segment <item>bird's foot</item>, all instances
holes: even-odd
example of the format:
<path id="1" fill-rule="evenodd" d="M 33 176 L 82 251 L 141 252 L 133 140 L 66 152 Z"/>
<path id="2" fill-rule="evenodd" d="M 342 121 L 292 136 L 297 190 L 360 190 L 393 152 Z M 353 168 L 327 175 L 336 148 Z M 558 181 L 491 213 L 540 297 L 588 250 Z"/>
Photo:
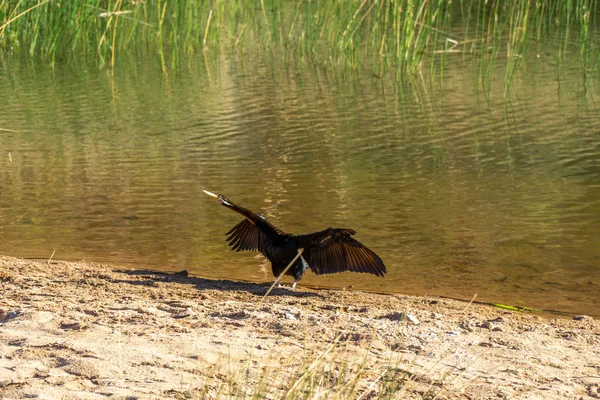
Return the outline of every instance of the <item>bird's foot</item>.
<path id="1" fill-rule="evenodd" d="M 275 287 L 275 288 L 279 289 L 284 288 L 282 289 L 287 289 L 291 291 L 294 291 L 296 288 L 296 281 L 294 281 L 292 285 L 289 287 L 282 285 L 279 281 Z"/>

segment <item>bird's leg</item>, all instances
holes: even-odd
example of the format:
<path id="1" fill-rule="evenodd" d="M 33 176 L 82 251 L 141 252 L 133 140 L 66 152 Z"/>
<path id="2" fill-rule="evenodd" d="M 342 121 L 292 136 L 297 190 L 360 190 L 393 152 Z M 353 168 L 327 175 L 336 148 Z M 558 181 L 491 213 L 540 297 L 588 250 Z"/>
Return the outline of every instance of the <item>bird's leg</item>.
<path id="1" fill-rule="evenodd" d="M 276 280 L 267 291 L 263 297 L 261 301 L 265 299 L 269 294 L 273 288 L 275 286 L 278 284 L 281 278 L 289 269 L 302 254 L 304 250 L 303 248 L 299 248 L 297 253 L 296 255 L 288 265 L 280 274 L 277 278 Z"/>
<path id="2" fill-rule="evenodd" d="M 291 285 L 289 289 L 290 291 L 294 291 L 296 287 L 297 282 L 300 280 L 307 268 L 310 268 L 309 264 L 307 263 L 305 259 L 301 255 L 300 259 L 302 267 L 301 266 L 301 271 L 298 273 L 294 274 L 294 281 L 292 285 Z"/>

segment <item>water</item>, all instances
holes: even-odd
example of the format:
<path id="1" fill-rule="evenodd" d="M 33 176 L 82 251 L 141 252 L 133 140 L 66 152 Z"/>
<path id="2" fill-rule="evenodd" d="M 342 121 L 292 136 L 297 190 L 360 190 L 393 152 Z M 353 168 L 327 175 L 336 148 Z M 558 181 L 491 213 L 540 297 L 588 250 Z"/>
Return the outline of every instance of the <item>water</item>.
<path id="1" fill-rule="evenodd" d="M 81 259 L 172 271 L 185 268 L 199 276 L 260 281 L 272 280 L 270 266 L 257 254 L 229 252 L 224 235 L 241 218 L 202 193 L 202 188 L 224 194 L 237 203 L 263 213 L 277 226 L 292 233 L 307 233 L 331 226 L 355 228 L 358 239 L 382 256 L 389 272 L 385 279 L 350 273 L 317 277 L 308 272 L 302 284 L 457 297 L 539 308 L 600 316 L 600 110 L 596 83 L 584 99 L 577 65 L 556 67 L 551 57 L 528 60 L 513 82 L 510 99 L 504 99 L 504 70 L 498 65 L 489 91 L 477 84 L 476 66 L 457 55 L 444 66 L 444 79 L 431 82 L 427 76 L 399 83 L 390 78 L 379 78 L 367 69 L 356 72 L 282 62 L 233 57 L 191 59 L 164 75 L 157 60 L 121 61 L 114 73 L 78 65 L 59 65 L 53 70 L 1 58 L 0 62 L 0 254 L 41 258 Z"/>

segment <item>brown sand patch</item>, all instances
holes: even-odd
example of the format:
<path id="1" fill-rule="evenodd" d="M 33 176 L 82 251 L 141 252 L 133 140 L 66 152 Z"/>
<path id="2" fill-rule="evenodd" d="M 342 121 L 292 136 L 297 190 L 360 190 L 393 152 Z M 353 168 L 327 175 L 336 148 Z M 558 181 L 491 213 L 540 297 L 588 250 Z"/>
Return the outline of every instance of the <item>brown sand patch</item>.
<path id="1" fill-rule="evenodd" d="M 255 394 L 261 398 L 305 397 L 388 398 L 394 391 L 400 398 L 477 399 L 517 398 L 522 399 L 559 399 L 600 398 L 600 324 L 592 318 L 560 319 L 523 314 L 448 299 L 342 291 L 316 291 L 300 287 L 297 293 L 278 288 L 264 303 L 261 299 L 269 285 L 188 277 L 183 274 L 164 274 L 81 262 L 35 261 L 0 256 L 0 398 L 30 397 L 100 399 L 115 397 L 148 398 L 223 398 Z"/>

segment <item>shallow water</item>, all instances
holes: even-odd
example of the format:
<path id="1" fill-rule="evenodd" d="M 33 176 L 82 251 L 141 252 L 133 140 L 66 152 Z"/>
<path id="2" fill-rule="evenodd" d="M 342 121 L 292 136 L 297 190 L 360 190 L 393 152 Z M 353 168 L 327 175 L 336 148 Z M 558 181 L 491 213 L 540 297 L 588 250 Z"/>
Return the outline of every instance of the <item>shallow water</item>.
<path id="1" fill-rule="evenodd" d="M 267 281 L 272 279 L 269 265 L 257 254 L 229 252 L 224 234 L 241 219 L 202 193 L 202 188 L 224 194 L 237 203 L 263 213 L 279 228 L 298 234 L 333 226 L 355 228 L 358 239 L 382 256 L 389 272 L 385 279 L 350 273 L 317 277 L 308 273 L 302 282 L 306 284 L 407 293 L 450 296 L 538 308 L 600 315 L 600 112 L 597 84 L 583 97 L 577 66 L 555 65 L 551 57 L 526 60 L 513 82 L 510 98 L 504 99 L 504 68 L 499 64 L 488 90 L 478 83 L 476 68 L 470 60 L 450 58 L 444 68 L 444 78 L 431 80 L 426 76 L 399 83 L 390 78 L 380 78 L 367 69 L 357 72 L 294 64 L 282 60 L 240 59 L 234 55 L 211 60 L 191 59 L 163 75 L 158 60 L 122 61 L 114 73 L 78 65 L 58 65 L 54 70 L 6 59 L 0 59 L 0 237 L 0 253 L 13 256 L 89 260 L 168 270 L 186 269 L 200 276 Z"/>

